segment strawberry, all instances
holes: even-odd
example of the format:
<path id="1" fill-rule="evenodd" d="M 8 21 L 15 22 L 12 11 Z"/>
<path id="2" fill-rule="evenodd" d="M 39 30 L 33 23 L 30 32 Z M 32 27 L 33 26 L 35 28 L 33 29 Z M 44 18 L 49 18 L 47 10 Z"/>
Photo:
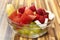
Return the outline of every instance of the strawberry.
<path id="1" fill-rule="evenodd" d="M 9 17 L 9 19 L 13 20 L 17 15 L 17 10 L 15 10 Z"/>
<path id="2" fill-rule="evenodd" d="M 34 20 L 36 17 L 35 15 L 28 15 L 30 18 Z"/>
<path id="3" fill-rule="evenodd" d="M 46 14 L 44 9 L 38 8 L 40 9 L 36 10 L 36 14 L 37 13 L 40 15 L 45 15 Z"/>
<path id="4" fill-rule="evenodd" d="M 35 5 L 32 5 L 30 8 L 33 12 L 37 10 L 36 9 Z"/>
<path id="5" fill-rule="evenodd" d="M 32 22 L 36 17 L 30 9 L 26 9 L 24 13 L 22 15 L 20 19 L 20 23 L 24 24 L 28 24 Z"/>
<path id="6" fill-rule="evenodd" d="M 42 24 L 44 23 L 45 19 L 43 15 L 36 14 L 36 16 L 35 20 L 39 20 Z"/>
<path id="7" fill-rule="evenodd" d="M 22 14 L 18 12 L 17 11 L 16 9 L 9 17 L 14 23 L 19 23 L 20 22 L 20 18 Z"/>
<path id="8" fill-rule="evenodd" d="M 20 23 L 20 18 L 21 17 L 17 16 L 13 19 L 13 22 L 18 23 Z"/>
<path id="9" fill-rule="evenodd" d="M 24 16 L 23 14 L 20 20 L 20 23 L 25 24 L 27 24 L 29 20 L 30 21 L 31 21 L 29 17 L 29 16 L 24 14 Z"/>
<path id="10" fill-rule="evenodd" d="M 44 16 L 40 15 L 39 20 L 42 24 L 43 24 L 45 20 Z"/>
<path id="11" fill-rule="evenodd" d="M 44 18 L 48 18 L 49 13 L 46 13 L 44 16 Z"/>
<path id="12" fill-rule="evenodd" d="M 42 8 L 43 14 L 44 16 L 46 13 L 47 12 L 43 9 Z"/>
<path id="13" fill-rule="evenodd" d="M 23 15 L 21 13 L 17 13 L 17 16 L 20 17 Z"/>
<path id="14" fill-rule="evenodd" d="M 36 16 L 35 20 L 38 20 L 40 16 L 39 14 L 36 14 Z"/>
<path id="15" fill-rule="evenodd" d="M 20 19 L 20 23 L 22 23 L 22 24 L 28 24 L 31 23 L 35 19 L 36 16 L 34 16 L 33 15 L 31 16 L 31 15 L 29 16 L 29 15 L 23 14 Z M 32 16 L 33 16 L 33 17 Z"/>
<path id="16" fill-rule="evenodd" d="M 35 15 L 32 13 L 34 12 L 29 9 L 26 9 L 24 13 L 24 14 L 31 15 Z"/>
<path id="17" fill-rule="evenodd" d="M 20 23 L 20 17 L 23 15 L 21 13 L 17 12 L 17 16 L 13 19 L 14 22 L 19 23 Z"/>
<path id="18" fill-rule="evenodd" d="M 17 10 L 21 13 L 24 13 L 25 9 L 25 7 L 21 7 Z"/>

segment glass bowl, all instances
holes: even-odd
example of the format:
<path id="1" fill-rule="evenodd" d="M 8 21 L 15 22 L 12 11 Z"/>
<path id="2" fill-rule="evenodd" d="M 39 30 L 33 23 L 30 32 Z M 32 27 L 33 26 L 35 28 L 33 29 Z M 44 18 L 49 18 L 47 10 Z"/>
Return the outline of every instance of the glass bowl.
<path id="1" fill-rule="evenodd" d="M 23 26 L 19 25 L 20 24 L 13 22 L 10 18 L 9 20 L 8 15 L 7 17 L 8 23 L 11 28 L 17 33 L 21 36 L 24 37 L 32 38 L 36 38 L 45 34 L 46 32 L 47 34 L 47 30 L 49 26 L 51 26 L 53 20 L 49 21 L 45 29 L 42 29 L 34 23 L 28 24 L 23 24 Z M 22 5 L 18 5 L 18 6 L 14 4 L 13 4 L 16 9 L 20 7 Z M 10 2 L 12 1 L 8 2 L 8 3 L 12 3 Z M 40 23 L 39 25 L 41 25 Z M 13 3 L 14 3 L 14 2 L 13 1 Z M 24 5 L 23 4 L 23 6 L 24 6 Z M 26 5 L 25 4 L 25 6 L 26 6 Z M 45 24 L 46 24 L 46 23 L 45 22 Z"/>
<path id="2" fill-rule="evenodd" d="M 48 30 L 47 29 L 48 29 L 48 27 L 50 27 L 51 26 L 52 22 L 54 20 L 50 21 L 47 25 L 46 28 L 42 29 L 40 27 L 35 24 L 33 22 L 31 24 L 23 24 L 23 26 L 21 26 L 16 23 L 15 23 L 8 18 L 8 23 L 10 27 L 14 30 L 15 33 L 18 33 L 20 36 L 22 36 L 22 37 L 27 37 L 27 38 L 36 38 L 41 36 L 44 35 L 45 33 L 47 33 Z M 40 23 L 39 25 L 41 25 Z M 31 24 L 33 24 L 31 25 Z"/>

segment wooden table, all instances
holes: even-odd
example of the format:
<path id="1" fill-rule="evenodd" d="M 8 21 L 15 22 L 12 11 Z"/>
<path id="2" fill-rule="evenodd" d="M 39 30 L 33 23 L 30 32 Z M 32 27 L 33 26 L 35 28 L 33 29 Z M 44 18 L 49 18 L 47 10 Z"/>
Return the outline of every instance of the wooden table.
<path id="1" fill-rule="evenodd" d="M 24 1 L 25 5 L 27 5 L 28 7 L 31 5 L 31 3 L 34 3 L 35 4 L 36 8 L 43 8 L 52 12 L 55 14 L 55 19 L 54 19 L 54 23 L 51 25 L 51 27 L 48 28 L 48 33 L 45 34 L 45 35 L 42 36 L 43 37 L 35 38 L 35 39 L 31 39 L 31 38 L 29 39 L 29 38 L 23 38 L 19 36 L 18 34 L 15 34 L 15 36 L 13 34 L 15 33 L 12 32 L 12 35 L 11 36 L 12 38 L 11 38 L 11 40 L 60 40 L 60 4 L 59 4 L 60 0 L 26 0 Z M 7 25 L 8 25 L 7 21 L 6 21 L 6 14 L 3 13 L 5 11 L 1 12 L 2 11 L 1 9 L 3 8 L 0 6 L 0 23 L 1 23 L 0 25 L 1 27 L 0 30 L 2 30 L 3 29 L 4 32 L 1 32 L 0 34 L 4 33 L 3 34 L 6 33 L 6 30 L 8 26 Z M 6 5 L 7 2 L 6 1 L 2 1 L 2 2 L 5 2 L 4 4 L 4 7 L 3 7 L 4 8 Z M 23 2 L 23 0 L 20 0 L 20 2 Z M 1 40 L 3 40 L 4 37 Z M 19 2 L 17 1 L 16 3 Z M 13 38 L 12 35 L 14 36 Z M 4 18 L 2 19 L 2 17 Z M 1 21 L 3 21 L 1 22 Z M 3 24 L 5 24 L 3 25 Z M 1 2 L 1 1 L 0 2 Z M 17 5 L 16 5 L 17 6 Z M 3 14 L 2 13 L 3 13 Z M 4 14 L 4 15 L 3 15 Z M 3 15 L 3 16 L 2 15 Z M 1 29 L 2 28 L 2 29 Z M 1 35 L 2 36 L 2 35 Z M 3 35 L 4 36 L 4 35 Z"/>

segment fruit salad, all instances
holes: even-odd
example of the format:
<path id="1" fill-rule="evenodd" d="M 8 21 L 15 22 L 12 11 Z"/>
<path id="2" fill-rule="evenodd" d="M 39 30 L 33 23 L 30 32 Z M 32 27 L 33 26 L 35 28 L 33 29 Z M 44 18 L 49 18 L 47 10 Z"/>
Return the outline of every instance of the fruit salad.
<path id="1" fill-rule="evenodd" d="M 37 37 L 41 34 L 47 31 L 46 28 L 47 28 L 49 23 L 51 23 L 51 22 L 54 18 L 54 14 L 49 11 L 46 11 L 46 10 L 42 8 L 38 8 L 38 9 L 34 6 L 36 5 L 32 5 L 29 7 L 23 6 L 17 9 L 16 10 L 12 4 L 8 4 L 6 8 L 6 10 L 8 17 L 8 22 L 13 28 L 13 29 L 21 35 L 27 37 L 32 37 L 30 38 Z"/>

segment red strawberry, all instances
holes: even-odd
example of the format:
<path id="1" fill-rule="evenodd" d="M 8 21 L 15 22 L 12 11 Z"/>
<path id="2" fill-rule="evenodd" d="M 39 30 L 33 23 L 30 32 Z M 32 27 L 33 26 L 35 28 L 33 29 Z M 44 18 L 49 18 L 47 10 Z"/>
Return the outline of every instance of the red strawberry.
<path id="1" fill-rule="evenodd" d="M 35 15 L 28 15 L 30 18 L 34 20 L 36 17 Z"/>
<path id="2" fill-rule="evenodd" d="M 21 13 L 17 12 L 17 16 L 13 19 L 14 22 L 19 23 L 20 23 L 20 19 L 22 15 Z"/>
<path id="3" fill-rule="evenodd" d="M 20 21 L 21 21 L 22 24 L 28 24 L 32 22 L 35 18 L 37 16 L 33 17 L 33 18 L 27 15 L 23 16 L 25 17 L 22 16 Z"/>
<path id="4" fill-rule="evenodd" d="M 37 10 L 36 9 L 35 5 L 32 5 L 30 8 L 33 12 Z"/>
<path id="5" fill-rule="evenodd" d="M 39 14 L 36 14 L 36 16 L 35 20 L 38 20 L 40 16 Z"/>
<path id="6" fill-rule="evenodd" d="M 18 23 L 20 23 L 20 18 L 21 17 L 17 16 L 13 19 L 13 22 Z"/>
<path id="7" fill-rule="evenodd" d="M 37 13 L 40 15 L 45 15 L 46 14 L 44 9 L 38 8 L 40 9 L 36 10 L 36 14 Z"/>
<path id="8" fill-rule="evenodd" d="M 48 18 L 49 13 L 46 13 L 44 16 L 44 18 Z"/>
<path id="9" fill-rule="evenodd" d="M 18 23 L 20 23 L 20 19 L 22 14 L 21 13 L 17 13 L 17 15 L 13 20 L 13 22 Z"/>
<path id="10" fill-rule="evenodd" d="M 17 10 L 21 13 L 24 13 L 25 9 L 25 7 L 21 7 Z"/>
<path id="11" fill-rule="evenodd" d="M 42 11 L 44 16 L 46 13 L 46 12 L 43 8 Z"/>
<path id="12" fill-rule="evenodd" d="M 23 15 L 21 13 L 17 13 L 17 16 L 20 17 Z"/>
<path id="13" fill-rule="evenodd" d="M 22 14 L 18 12 L 17 11 L 17 10 L 13 12 L 9 17 L 14 23 L 19 23 L 20 22 L 20 18 Z"/>
<path id="14" fill-rule="evenodd" d="M 39 20 L 42 24 L 44 23 L 45 19 L 43 15 L 36 14 L 36 16 L 35 20 Z"/>
<path id="15" fill-rule="evenodd" d="M 36 17 L 37 16 L 33 15 L 33 12 L 31 10 L 27 9 L 22 15 L 20 19 L 20 23 L 23 24 L 28 24 L 32 22 Z"/>
<path id="16" fill-rule="evenodd" d="M 17 15 L 17 10 L 15 10 L 9 17 L 9 19 L 13 20 Z"/>
<path id="17" fill-rule="evenodd" d="M 31 15 L 35 15 L 32 13 L 34 12 L 29 9 L 26 9 L 24 13 L 24 14 Z"/>
<path id="18" fill-rule="evenodd" d="M 40 14 L 39 21 L 43 24 L 45 20 L 44 16 L 41 16 Z"/>

